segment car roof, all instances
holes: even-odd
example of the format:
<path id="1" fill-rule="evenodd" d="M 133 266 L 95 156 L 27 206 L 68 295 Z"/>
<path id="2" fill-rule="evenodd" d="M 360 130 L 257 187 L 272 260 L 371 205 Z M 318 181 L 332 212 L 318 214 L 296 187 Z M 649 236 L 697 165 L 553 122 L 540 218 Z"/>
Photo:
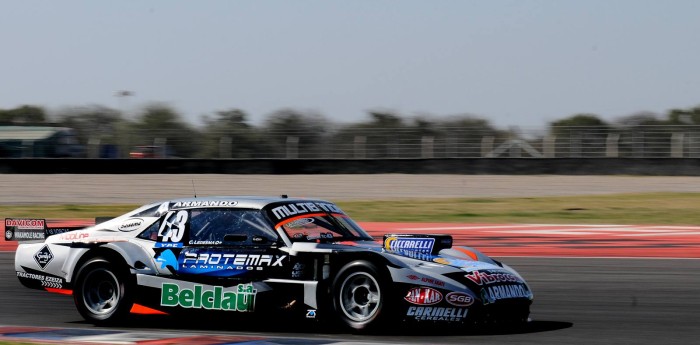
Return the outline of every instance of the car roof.
<path id="1" fill-rule="evenodd" d="M 227 206 L 217 206 L 220 207 L 249 208 L 256 209 L 260 209 L 272 203 L 281 202 L 289 203 L 302 202 L 321 202 L 328 203 L 328 201 L 316 199 L 296 198 L 292 198 L 281 196 L 207 196 L 203 197 L 196 197 L 165 200 L 151 204 L 151 206 L 161 204 L 166 201 L 176 204 L 180 203 L 182 208 L 215 207 L 222 202 L 228 202 Z"/>

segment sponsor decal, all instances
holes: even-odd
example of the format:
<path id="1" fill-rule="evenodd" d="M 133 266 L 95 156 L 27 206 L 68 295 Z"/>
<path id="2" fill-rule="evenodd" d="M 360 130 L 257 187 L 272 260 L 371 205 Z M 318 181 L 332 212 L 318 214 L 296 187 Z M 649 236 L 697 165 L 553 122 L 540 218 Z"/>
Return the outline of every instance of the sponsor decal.
<path id="1" fill-rule="evenodd" d="M 327 203 L 298 202 L 300 203 L 292 203 L 283 205 L 276 207 L 271 210 L 272 214 L 279 220 L 293 216 L 307 214 L 305 213 L 320 212 L 326 212 L 344 214 L 340 208 L 333 204 Z"/>
<path id="2" fill-rule="evenodd" d="M 404 299 L 408 302 L 417 305 L 433 305 L 438 303 L 442 301 L 443 297 L 442 293 L 437 290 L 427 287 L 415 287 L 410 289 Z"/>
<path id="3" fill-rule="evenodd" d="M 129 219 L 123 222 L 118 228 L 118 230 L 122 231 L 127 232 L 133 231 L 138 229 L 143 225 L 144 221 L 143 219 L 137 218 L 132 218 L 134 219 Z"/>
<path id="4" fill-rule="evenodd" d="M 66 232 L 68 233 L 63 233 L 58 236 L 62 240 L 78 240 L 87 238 L 90 236 L 89 233 L 81 232 Z"/>
<path id="5" fill-rule="evenodd" d="M 42 287 L 57 288 L 59 289 L 63 288 L 63 284 L 64 282 L 62 278 L 32 273 L 24 272 L 17 271 L 17 277 L 21 278 L 30 279 L 41 281 Z"/>
<path id="6" fill-rule="evenodd" d="M 464 308 L 440 307 L 420 307 L 410 306 L 406 315 L 419 321 L 444 321 L 448 322 L 461 321 L 467 316 L 468 309 Z"/>
<path id="7" fill-rule="evenodd" d="M 306 314 L 306 318 L 310 319 L 314 319 L 316 318 L 317 310 L 312 309 L 308 309 Z"/>
<path id="8" fill-rule="evenodd" d="M 522 283 L 521 279 L 514 275 L 510 273 L 504 272 L 494 273 L 475 271 L 465 275 L 466 278 L 478 285 L 485 285 L 497 283 L 506 283 L 511 282 L 518 283 Z"/>
<path id="9" fill-rule="evenodd" d="M 245 312 L 249 312 L 254 310 L 257 291 L 252 284 L 240 284 L 231 289 L 226 289 L 220 286 L 207 286 L 195 284 L 193 289 L 180 288 L 177 284 L 167 283 L 163 283 L 161 291 L 161 306 L 172 307 L 179 307 L 196 309 L 217 310 Z"/>
<path id="10" fill-rule="evenodd" d="M 461 292 L 449 292 L 445 297 L 445 299 L 449 304 L 460 307 L 466 307 L 471 305 L 474 303 L 474 299 L 471 295 Z"/>
<path id="11" fill-rule="evenodd" d="M 432 285 L 444 287 L 446 283 L 440 280 L 429 277 L 422 277 L 412 274 L 407 276 L 408 279 L 415 281 L 419 281 L 426 284 L 430 284 Z"/>
<path id="12" fill-rule="evenodd" d="M 199 274 L 204 274 L 218 276 L 230 276 L 235 275 L 249 271 L 261 271 L 268 267 L 283 267 L 283 261 L 288 256 L 284 255 L 254 254 L 242 253 L 212 252 L 200 252 L 196 250 L 181 252 L 179 262 L 178 271 L 182 273 Z"/>
<path id="13" fill-rule="evenodd" d="M 19 219 L 5 218 L 5 227 L 13 227 L 19 230 L 43 230 L 45 227 L 45 219 Z"/>
<path id="14" fill-rule="evenodd" d="M 160 263 L 160 268 L 165 269 L 169 266 L 175 271 L 178 264 L 178 262 L 176 257 L 172 250 L 166 249 L 156 255 L 155 258 L 156 262 Z"/>
<path id="15" fill-rule="evenodd" d="M 42 240 L 46 237 L 45 236 L 43 231 L 25 231 L 15 230 L 12 239 L 15 240 Z"/>
<path id="16" fill-rule="evenodd" d="M 484 304 L 490 304 L 494 303 L 498 300 L 504 299 L 519 298 L 531 298 L 531 294 L 525 285 L 518 284 L 516 285 L 506 285 L 492 286 L 486 287 L 481 290 L 481 297 Z"/>
<path id="17" fill-rule="evenodd" d="M 390 250 L 397 251 L 401 250 L 404 251 L 411 250 L 409 251 L 431 252 L 433 248 L 435 240 L 434 238 L 417 238 L 387 237 L 384 243 L 384 248 Z"/>
<path id="18" fill-rule="evenodd" d="M 395 251 L 391 251 L 391 253 L 415 259 L 426 261 L 430 261 L 433 257 L 431 253 L 430 252 L 426 252 L 413 250 L 393 250 Z"/>
<path id="19" fill-rule="evenodd" d="M 157 248 L 181 248 L 184 246 L 183 243 L 165 243 L 157 242 L 154 247 Z"/>
<path id="20" fill-rule="evenodd" d="M 190 201 L 188 202 L 177 202 L 170 208 L 175 209 L 187 208 L 200 207 L 232 207 L 238 205 L 237 201 Z"/>
<path id="21" fill-rule="evenodd" d="M 19 241 L 24 240 L 41 240 L 45 239 L 45 226 L 46 224 L 44 219 L 25 219 L 5 218 L 5 240 L 15 240 Z"/>
<path id="22" fill-rule="evenodd" d="M 54 256 L 47 245 L 44 245 L 34 256 L 35 260 L 42 270 L 44 270 L 47 265 L 53 260 Z"/>

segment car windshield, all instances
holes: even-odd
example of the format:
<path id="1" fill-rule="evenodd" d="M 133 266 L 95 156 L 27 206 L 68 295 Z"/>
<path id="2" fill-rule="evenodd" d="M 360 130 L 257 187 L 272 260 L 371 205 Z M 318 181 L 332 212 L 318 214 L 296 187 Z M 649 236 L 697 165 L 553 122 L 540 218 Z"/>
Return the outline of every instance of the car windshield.
<path id="1" fill-rule="evenodd" d="M 366 240 L 372 240 L 371 236 L 367 234 L 347 216 L 343 215 L 313 214 L 307 216 L 303 216 L 295 219 L 291 219 L 279 224 L 293 242 L 316 241 L 327 241 Z"/>
<path id="2" fill-rule="evenodd" d="M 270 210 L 271 216 L 279 220 L 276 226 L 280 228 L 286 233 L 288 238 L 293 242 L 330 242 L 343 241 L 374 240 L 364 230 L 338 208 L 335 205 L 323 203 L 299 203 L 280 206 Z"/>

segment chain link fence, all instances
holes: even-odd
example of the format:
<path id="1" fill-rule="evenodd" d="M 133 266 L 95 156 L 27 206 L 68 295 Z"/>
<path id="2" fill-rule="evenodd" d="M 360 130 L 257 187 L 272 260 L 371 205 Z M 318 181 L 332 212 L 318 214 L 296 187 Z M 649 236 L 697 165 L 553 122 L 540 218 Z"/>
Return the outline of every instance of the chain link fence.
<path id="1" fill-rule="evenodd" d="M 506 131 L 483 128 L 438 127 L 422 128 L 339 128 L 322 130 L 281 130 L 241 129 L 233 131 L 216 131 L 130 130 L 126 132 L 95 135 L 80 142 L 87 158 L 141 158 L 274 159 L 381 159 L 404 158 L 562 158 L 700 158 L 700 126 L 636 126 L 624 128 L 580 127 L 552 127 L 546 130 L 513 129 Z"/>

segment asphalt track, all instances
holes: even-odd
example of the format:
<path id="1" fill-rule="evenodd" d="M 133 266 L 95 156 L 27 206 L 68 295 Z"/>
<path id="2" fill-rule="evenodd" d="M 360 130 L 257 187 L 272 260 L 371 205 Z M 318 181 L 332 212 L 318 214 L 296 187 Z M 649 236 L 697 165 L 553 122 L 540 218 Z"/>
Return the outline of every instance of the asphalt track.
<path id="1" fill-rule="evenodd" d="M 185 332 L 191 332 L 212 335 L 239 335 L 294 338 L 305 340 L 334 340 L 364 343 L 463 344 L 684 344 L 697 343 L 700 332 L 700 260 L 684 259 L 604 259 L 582 258 L 512 258 L 501 258 L 517 269 L 529 282 L 535 293 L 535 302 L 532 308 L 533 322 L 523 330 L 508 332 L 491 331 L 479 332 L 432 331 L 428 328 L 414 327 L 410 330 L 395 330 L 369 335 L 355 335 L 317 329 L 314 325 L 290 328 L 285 326 L 285 322 L 274 322 L 241 326 L 222 324 L 212 325 L 207 319 L 193 322 L 168 318 L 144 317 L 126 326 L 129 330 L 137 332 L 161 331 L 169 335 Z M 74 307 L 70 297 L 26 289 L 19 284 L 13 270 L 13 253 L 0 253 L 0 325 L 82 328 L 95 329 L 92 325 L 84 323 Z"/>

